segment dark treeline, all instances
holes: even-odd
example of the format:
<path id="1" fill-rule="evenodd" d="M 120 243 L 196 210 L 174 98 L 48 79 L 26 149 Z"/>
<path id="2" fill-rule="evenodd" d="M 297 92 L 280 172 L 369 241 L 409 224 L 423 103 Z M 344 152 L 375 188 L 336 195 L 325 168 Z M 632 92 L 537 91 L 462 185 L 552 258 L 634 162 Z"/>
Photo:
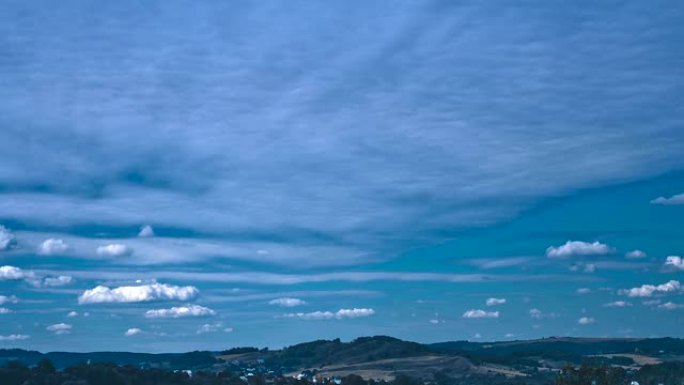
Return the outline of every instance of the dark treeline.
<path id="1" fill-rule="evenodd" d="M 140 369 L 130 365 L 98 364 L 80 364 L 58 371 L 48 359 L 39 362 L 36 366 L 28 367 L 17 361 L 9 362 L 0 368 L 0 384 L 5 385 L 312 385 L 310 380 L 298 380 L 292 377 L 255 375 L 246 378 L 229 371 L 197 371 L 190 374 L 186 372 L 157 369 Z M 637 371 L 628 372 L 620 367 L 612 366 L 598 366 L 587 363 L 577 367 L 568 364 L 557 374 L 542 373 L 525 377 L 508 378 L 503 376 L 485 375 L 450 376 L 438 371 L 431 380 L 419 380 L 400 374 L 392 382 L 368 380 L 353 374 L 341 378 L 341 385 L 468 385 L 535 385 L 546 384 L 565 385 L 628 385 L 633 381 L 638 381 L 640 385 L 684 385 L 684 362 L 667 362 L 661 364 L 644 366 Z M 335 383 L 327 380 L 328 385 Z"/>
<path id="2" fill-rule="evenodd" d="M 684 362 L 678 361 L 673 362 L 667 362 L 655 365 L 648 365 L 641 367 L 637 372 L 627 372 L 622 367 L 600 366 L 595 366 L 586 363 L 578 367 L 567 365 L 562 369 L 556 380 L 556 385 L 618 385 L 629 384 L 633 381 L 637 382 L 641 385 L 684 385 Z"/>

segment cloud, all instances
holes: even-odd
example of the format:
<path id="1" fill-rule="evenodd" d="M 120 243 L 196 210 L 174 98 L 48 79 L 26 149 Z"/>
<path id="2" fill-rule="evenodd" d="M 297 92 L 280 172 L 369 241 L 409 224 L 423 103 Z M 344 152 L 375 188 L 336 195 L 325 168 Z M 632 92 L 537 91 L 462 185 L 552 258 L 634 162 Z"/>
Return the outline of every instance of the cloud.
<path id="1" fill-rule="evenodd" d="M 16 280 L 25 279 L 31 275 L 20 268 L 12 266 L 6 265 L 4 266 L 0 266 L 0 280 Z"/>
<path id="2" fill-rule="evenodd" d="M 315 320 L 334 319 L 357 318 L 367 317 L 375 315 L 374 309 L 368 308 L 354 308 L 350 309 L 340 309 L 336 312 L 326 311 L 319 311 L 307 313 L 288 313 L 282 316 L 288 318 L 298 318 L 306 320 Z"/>
<path id="3" fill-rule="evenodd" d="M 150 318 L 173 318 L 190 317 L 211 316 L 216 314 L 216 312 L 209 308 L 197 305 L 185 305 L 187 306 L 174 307 L 166 309 L 159 309 L 149 310 L 145 313 L 145 317 Z"/>
<path id="4" fill-rule="evenodd" d="M 651 204 L 662 205 L 679 205 L 684 204 L 684 193 L 682 194 L 674 195 L 668 198 L 662 196 L 657 198 L 650 201 Z"/>
<path id="5" fill-rule="evenodd" d="M 71 284 L 74 280 L 71 276 L 59 275 L 61 276 L 53 277 L 48 277 L 44 278 L 43 283 L 45 286 L 52 287 L 56 287 L 63 286 Z"/>
<path id="6" fill-rule="evenodd" d="M 639 287 L 635 287 L 630 289 L 622 289 L 618 292 L 621 294 L 630 297 L 649 297 L 655 294 L 663 294 L 668 293 L 677 292 L 682 290 L 680 282 L 675 280 L 671 280 L 667 282 L 659 285 L 645 284 Z"/>
<path id="7" fill-rule="evenodd" d="M 68 334 L 70 333 L 72 329 L 72 325 L 64 323 L 58 323 L 56 324 L 50 325 L 46 327 L 46 330 L 52 332 L 57 335 Z"/>
<path id="8" fill-rule="evenodd" d="M 498 318 L 500 314 L 499 311 L 488 312 L 480 309 L 472 309 L 467 311 L 461 316 L 464 318 Z"/>
<path id="9" fill-rule="evenodd" d="M 0 251 L 8 250 L 14 246 L 15 242 L 15 238 L 11 231 L 5 227 L 1 225 L 0 226 Z"/>
<path id="10" fill-rule="evenodd" d="M 12 295 L 10 296 L 0 295 L 0 305 L 9 304 L 7 303 L 15 304 L 19 302 L 19 300 L 16 296 Z"/>
<path id="11" fill-rule="evenodd" d="M 557 318 L 559 314 L 555 313 L 545 313 L 540 310 L 540 309 L 535 308 L 528 310 L 528 313 L 532 319 L 546 319 Z"/>
<path id="12" fill-rule="evenodd" d="M 647 257 L 647 255 L 644 251 L 636 249 L 637 250 L 633 250 L 625 254 L 625 257 L 631 259 L 639 259 Z"/>
<path id="13" fill-rule="evenodd" d="M 684 304 L 678 304 L 671 302 L 667 302 L 656 306 L 660 309 L 669 310 L 674 310 L 684 308 Z"/>
<path id="14" fill-rule="evenodd" d="M 11 334 L 13 335 L 8 335 L 6 336 L 0 335 L 0 341 L 16 341 L 29 339 L 30 337 L 29 335 L 19 334 Z"/>
<path id="15" fill-rule="evenodd" d="M 142 333 L 142 330 L 138 328 L 130 328 L 123 334 L 127 337 L 129 337 L 137 335 Z"/>
<path id="16" fill-rule="evenodd" d="M 233 328 L 227 327 L 224 328 L 222 322 L 215 322 L 217 323 L 209 324 L 204 324 L 199 327 L 196 332 L 198 334 L 212 333 L 222 331 L 228 333 L 233 332 Z"/>
<path id="17" fill-rule="evenodd" d="M 608 303 L 607 303 L 602 306 L 607 307 L 620 307 L 620 308 L 624 307 L 628 307 L 632 306 L 632 304 L 628 302 L 624 301 L 616 301 Z"/>
<path id="18" fill-rule="evenodd" d="M 486 305 L 489 306 L 494 306 L 504 304 L 506 303 L 506 299 L 504 298 L 497 298 L 491 297 L 493 298 L 488 298 L 486 301 Z"/>
<path id="19" fill-rule="evenodd" d="M 67 317 L 71 318 L 76 317 L 78 316 L 78 312 L 74 311 L 70 311 L 67 315 Z"/>
<path id="20" fill-rule="evenodd" d="M 283 297 L 281 298 L 274 299 L 270 301 L 269 300 L 269 304 L 284 307 L 293 307 L 300 306 L 306 304 L 306 302 L 302 300 L 297 298 L 287 297 Z"/>
<path id="21" fill-rule="evenodd" d="M 41 243 L 38 247 L 37 253 L 40 255 L 47 255 L 45 256 L 61 254 L 69 250 L 69 245 L 65 243 L 62 239 L 47 239 Z"/>
<path id="22" fill-rule="evenodd" d="M 148 237 L 152 237 L 155 235 L 152 226 L 148 225 L 144 225 L 140 230 L 138 234 L 138 237 L 144 237 L 142 238 Z"/>
<path id="23" fill-rule="evenodd" d="M 2 307 L 0 307 L 0 314 L 9 314 L 14 312 L 10 309 Z"/>
<path id="24" fill-rule="evenodd" d="M 591 317 L 582 317 L 577 320 L 578 324 L 583 325 L 587 325 L 595 323 L 595 319 Z"/>
<path id="25" fill-rule="evenodd" d="M 576 291 L 577 294 L 587 294 L 591 293 L 591 289 L 589 288 L 578 288 Z"/>
<path id="26" fill-rule="evenodd" d="M 612 252 L 612 249 L 608 246 L 597 241 L 591 243 L 580 241 L 568 241 L 564 244 L 557 247 L 548 247 L 546 251 L 546 256 L 552 258 L 563 258 L 577 256 L 602 255 L 608 254 Z"/>
<path id="27" fill-rule="evenodd" d="M 678 256 L 668 256 L 664 264 L 664 267 L 668 268 L 672 268 L 678 270 L 684 270 L 684 260 L 682 257 Z"/>
<path id="28" fill-rule="evenodd" d="M 122 244 L 115 243 L 115 244 L 102 245 L 97 247 L 96 252 L 98 255 L 106 257 L 120 257 L 127 256 L 132 254 L 133 250 L 126 245 Z"/>
<path id="29" fill-rule="evenodd" d="M 197 296 L 199 292 L 197 288 L 192 286 L 178 286 L 156 283 L 151 284 L 134 286 L 123 286 L 112 289 L 106 286 L 98 286 L 92 289 L 84 291 L 78 298 L 79 304 L 105 303 L 123 303 L 144 302 L 162 300 L 170 300 L 187 301 Z"/>

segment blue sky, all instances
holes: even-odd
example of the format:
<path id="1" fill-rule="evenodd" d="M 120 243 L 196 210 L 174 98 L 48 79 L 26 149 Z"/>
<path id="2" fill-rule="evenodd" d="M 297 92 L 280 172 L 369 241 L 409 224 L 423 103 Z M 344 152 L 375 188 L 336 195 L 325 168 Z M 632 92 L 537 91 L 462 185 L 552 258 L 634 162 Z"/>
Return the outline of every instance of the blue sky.
<path id="1" fill-rule="evenodd" d="M 178 351 L 248 345 L 276 347 L 312 339 L 384 334 L 417 341 L 496 340 L 560 335 L 593 336 L 684 336 L 684 227 L 684 48 L 684 7 L 678 2 L 487 2 L 303 2 L 83 2 L 5 1 L 0 10 L 0 347 L 58 350 Z"/>

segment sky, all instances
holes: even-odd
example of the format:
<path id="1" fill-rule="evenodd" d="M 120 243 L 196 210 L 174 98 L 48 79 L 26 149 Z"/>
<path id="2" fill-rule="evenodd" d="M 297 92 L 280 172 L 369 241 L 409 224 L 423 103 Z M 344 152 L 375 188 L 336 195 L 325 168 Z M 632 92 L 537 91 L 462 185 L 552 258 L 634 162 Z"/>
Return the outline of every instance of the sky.
<path id="1" fill-rule="evenodd" d="M 684 4 L 676 1 L 567 2 L 371 1 L 117 1 L 8 1 L 0 7 L 0 348 L 82 351 L 111 350 L 167 352 L 252 346 L 276 348 L 310 340 L 385 335 L 421 342 L 530 339 L 548 336 L 684 337 L 684 47 Z"/>

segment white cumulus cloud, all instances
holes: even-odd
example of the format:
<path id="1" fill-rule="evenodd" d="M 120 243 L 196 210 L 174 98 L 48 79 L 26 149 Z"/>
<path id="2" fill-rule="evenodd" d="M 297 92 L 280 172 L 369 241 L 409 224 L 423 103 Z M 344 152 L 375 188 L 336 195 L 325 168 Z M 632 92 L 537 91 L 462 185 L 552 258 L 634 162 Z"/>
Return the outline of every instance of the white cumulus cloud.
<path id="1" fill-rule="evenodd" d="M 606 307 L 628 307 L 632 306 L 632 304 L 628 302 L 619 300 L 621 301 L 616 301 L 604 304 L 603 306 Z"/>
<path id="2" fill-rule="evenodd" d="M 506 303 L 506 299 L 504 298 L 497 298 L 491 297 L 493 298 L 488 298 L 486 301 L 486 305 L 489 306 L 494 306 L 504 304 Z"/>
<path id="3" fill-rule="evenodd" d="M 57 335 L 67 334 L 71 332 L 72 326 L 72 325 L 64 323 L 57 323 L 59 324 L 55 324 L 47 326 L 46 329 L 47 330 Z"/>
<path id="4" fill-rule="evenodd" d="M 207 316 L 216 315 L 215 311 L 209 308 L 197 305 L 185 305 L 187 306 L 174 307 L 166 309 L 157 309 L 149 310 L 145 313 L 145 317 L 150 318 L 171 318 L 192 317 Z"/>
<path id="5" fill-rule="evenodd" d="M 67 317 L 71 318 L 76 317 L 78 316 L 78 312 L 74 311 L 72 311 L 67 314 Z"/>
<path id="6" fill-rule="evenodd" d="M 658 305 L 658 309 L 673 310 L 680 309 L 684 308 L 684 305 L 678 303 L 670 302 L 665 302 L 664 304 Z"/>
<path id="7" fill-rule="evenodd" d="M 603 255 L 611 253 L 612 249 L 607 245 L 597 242 L 590 243 L 581 241 L 568 241 L 564 244 L 556 247 L 552 246 L 547 248 L 546 253 L 547 257 L 556 258 L 562 258 L 576 256 L 599 255 Z"/>
<path id="8" fill-rule="evenodd" d="M 84 291 L 78 298 L 79 304 L 98 303 L 124 303 L 143 302 L 159 300 L 170 300 L 187 301 L 197 296 L 199 291 L 195 286 L 179 286 L 156 283 L 152 284 L 133 286 L 124 286 L 113 288 L 113 289 L 106 286 L 98 286 L 92 289 Z"/>
<path id="9" fill-rule="evenodd" d="M 5 227 L 1 225 L 0 226 L 0 251 L 8 250 L 9 249 L 14 245 L 15 239 L 15 238 L 11 231 Z"/>
<path id="10" fill-rule="evenodd" d="M 620 294 L 629 296 L 630 297 L 649 297 L 655 294 L 661 294 L 675 292 L 682 290 L 680 282 L 675 280 L 671 280 L 667 282 L 659 285 L 645 284 L 639 287 L 635 287 L 630 289 L 623 289 L 619 291 Z"/>
<path id="11" fill-rule="evenodd" d="M 12 334 L 6 336 L 0 335 L 0 341 L 12 341 L 25 340 L 31 337 L 29 335 L 19 334 Z"/>
<path id="12" fill-rule="evenodd" d="M 121 257 L 130 255 L 133 251 L 131 248 L 123 244 L 115 243 L 111 244 L 99 246 L 97 246 L 96 253 L 101 256 L 110 257 Z"/>
<path id="13" fill-rule="evenodd" d="M 555 313 L 545 313 L 539 309 L 535 308 L 531 309 L 530 309 L 528 313 L 529 313 L 530 317 L 534 319 L 544 319 L 557 318 L 559 314 Z"/>
<path id="14" fill-rule="evenodd" d="M 674 310 L 682 308 L 684 308 L 684 305 L 671 302 L 667 302 L 656 306 L 660 309 L 669 310 Z"/>
<path id="15" fill-rule="evenodd" d="M 627 258 L 634 259 L 638 259 L 647 257 L 647 255 L 644 251 L 636 249 L 637 250 L 633 250 L 625 254 L 626 259 Z"/>
<path id="16" fill-rule="evenodd" d="M 577 294 L 587 294 L 591 293 L 591 289 L 589 288 L 578 288 L 576 291 Z"/>
<path id="17" fill-rule="evenodd" d="M 664 266 L 667 268 L 673 268 L 677 270 L 684 270 L 684 260 L 682 257 L 678 256 L 668 256 L 666 259 Z"/>
<path id="18" fill-rule="evenodd" d="M 11 309 L 3 307 L 0 307 L 0 314 L 6 314 L 13 313 L 13 311 Z"/>
<path id="19" fill-rule="evenodd" d="M 499 311 L 488 312 L 480 309 L 472 309 L 467 311 L 461 316 L 464 318 L 498 318 L 500 314 Z"/>
<path id="20" fill-rule="evenodd" d="M 281 298 L 274 299 L 270 301 L 269 300 L 269 304 L 284 307 L 293 307 L 300 306 L 305 304 L 307 303 L 303 300 L 297 298 L 287 297 L 283 297 Z"/>
<path id="21" fill-rule="evenodd" d="M 196 334 L 212 333 L 222 331 L 228 333 L 233 331 L 233 328 L 229 327 L 224 328 L 222 322 L 215 322 L 217 323 L 209 324 L 204 324 L 200 326 L 197 330 Z"/>
<path id="22" fill-rule="evenodd" d="M 288 313 L 283 316 L 287 318 L 298 318 L 306 320 L 340 319 L 351 318 L 369 317 L 375 314 L 374 309 L 368 308 L 354 308 L 352 309 L 340 309 L 336 312 L 326 311 L 319 311 L 307 313 Z"/>
<path id="23" fill-rule="evenodd" d="M 63 253 L 69 250 L 69 245 L 65 243 L 62 239 L 47 239 L 41 243 L 38 247 L 37 253 L 41 255 L 53 255 Z"/>
<path id="24" fill-rule="evenodd" d="M 23 279 L 27 277 L 27 273 L 26 273 L 20 268 L 12 266 L 7 265 L 3 266 L 0 266 L 0 280 L 16 280 Z"/>
<path id="25" fill-rule="evenodd" d="M 142 333 L 142 330 L 138 328 L 130 328 L 123 334 L 128 337 L 137 335 Z"/>
<path id="26" fill-rule="evenodd" d="M 142 226 L 138 234 L 138 237 L 152 237 L 155 235 L 154 232 L 153 227 L 149 225 L 145 225 L 143 226 Z"/>
<path id="27" fill-rule="evenodd" d="M 7 304 L 5 303 L 10 303 L 15 304 L 19 302 L 19 299 L 15 296 L 14 295 L 10 296 L 0 295 L 0 305 Z"/>
<path id="28" fill-rule="evenodd" d="M 650 201 L 651 204 L 664 205 L 677 205 L 684 204 L 684 193 L 680 194 L 674 195 L 668 198 L 662 196 L 657 198 Z"/>
<path id="29" fill-rule="evenodd" d="M 64 286 L 73 283 L 74 279 L 70 276 L 59 275 L 61 276 L 53 277 L 48 277 L 44 278 L 43 283 L 45 286 L 52 287 Z"/>
<path id="30" fill-rule="evenodd" d="M 583 325 L 587 325 L 595 323 L 595 319 L 591 317 L 582 317 L 577 320 L 578 324 Z"/>

